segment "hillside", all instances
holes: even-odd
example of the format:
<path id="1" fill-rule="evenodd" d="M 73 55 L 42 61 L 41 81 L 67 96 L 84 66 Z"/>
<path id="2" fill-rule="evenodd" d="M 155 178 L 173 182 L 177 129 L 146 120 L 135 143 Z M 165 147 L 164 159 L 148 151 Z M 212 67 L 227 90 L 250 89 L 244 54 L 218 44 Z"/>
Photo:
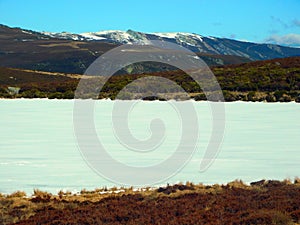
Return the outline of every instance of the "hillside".
<path id="1" fill-rule="evenodd" d="M 41 33 L 15 28 L 11 28 L 6 26 L 0 25 L 0 66 L 7 67 L 21 68 L 34 70 L 38 70 L 52 72 L 75 73 L 83 73 L 90 64 L 99 56 L 105 52 L 117 46 L 116 44 L 109 43 L 76 41 L 52 38 Z"/>
<path id="2" fill-rule="evenodd" d="M 109 31 L 91 32 L 79 34 L 74 34 L 65 32 L 61 33 L 43 33 L 52 37 L 64 39 L 93 41 L 106 42 L 110 42 L 120 44 L 131 44 L 136 43 L 145 44 L 149 42 L 149 40 L 160 40 L 175 43 L 184 47 L 194 52 L 217 55 L 233 55 L 243 57 L 252 60 L 263 60 L 275 58 L 280 58 L 292 56 L 300 56 L 300 50 L 296 48 L 292 48 L 269 44 L 262 44 L 247 42 L 224 38 L 213 37 L 209 36 L 207 37 L 193 33 L 176 32 L 170 33 L 145 33 L 132 30 L 123 31 L 117 30 Z"/>
<path id="3" fill-rule="evenodd" d="M 152 39 L 172 42 L 183 46 L 194 52 L 206 62 L 210 66 L 226 65 L 240 63 L 244 63 L 255 60 L 261 60 L 294 56 L 300 56 L 300 49 L 267 44 L 260 44 L 213 37 L 204 37 L 198 34 L 180 33 L 159 33 L 149 34 L 132 31 L 123 32 L 119 31 L 105 31 L 101 32 L 80 34 L 60 33 L 43 33 L 0 25 L 0 66 L 52 72 L 73 73 L 82 74 L 95 59 L 104 53 L 115 47 L 125 43 L 145 43 Z M 148 65 L 140 64 L 138 70 L 133 70 L 132 73 L 141 73 L 142 71 L 148 73 L 162 71 L 161 67 L 152 68 L 153 64 Z"/>
<path id="4" fill-rule="evenodd" d="M 300 57 L 291 57 L 291 58 L 267 60 L 240 64 L 236 65 L 212 67 L 212 70 L 216 77 L 222 89 L 226 101 L 233 101 L 237 100 L 250 101 L 266 101 L 271 102 L 280 101 L 284 102 L 293 101 L 300 101 Z M 0 67 L 0 97 L 12 98 L 19 97 L 32 98 L 36 97 L 61 98 L 73 98 L 75 90 L 81 76 L 77 74 L 49 73 L 45 72 L 8 68 Z M 166 78 L 174 81 L 182 87 L 196 100 L 206 100 L 206 97 L 199 86 L 188 76 L 183 71 L 177 70 L 171 71 L 162 71 L 153 73 L 135 74 L 125 74 L 111 77 L 105 85 L 99 94 L 99 98 L 109 98 L 114 99 L 121 89 L 138 78 L 148 76 L 157 76 Z M 139 86 L 138 91 L 132 91 L 124 96 L 118 96 L 127 99 L 139 99 L 143 90 L 144 83 L 140 81 L 135 84 Z M 85 76 L 84 79 L 89 79 L 86 83 L 87 87 L 91 90 L 97 89 L 97 83 L 94 77 Z M 160 89 L 169 94 L 169 98 L 180 99 L 176 92 L 170 88 L 161 86 Z M 9 93 L 8 87 L 15 87 L 20 88 L 18 94 Z M 159 88 L 158 84 L 152 84 L 156 87 Z M 102 79 L 101 76 L 96 79 Z"/>

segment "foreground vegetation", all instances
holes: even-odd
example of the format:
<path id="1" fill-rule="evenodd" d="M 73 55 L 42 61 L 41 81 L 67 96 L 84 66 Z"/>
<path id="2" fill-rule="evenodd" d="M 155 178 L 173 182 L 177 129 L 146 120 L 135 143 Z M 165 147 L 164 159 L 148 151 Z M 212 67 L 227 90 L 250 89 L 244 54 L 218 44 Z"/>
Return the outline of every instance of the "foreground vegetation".
<path id="1" fill-rule="evenodd" d="M 215 185 L 211 186 L 191 183 L 170 185 L 156 189 L 146 188 L 138 190 L 121 188 L 121 189 L 114 188 L 107 190 L 106 188 L 89 191 L 83 190 L 77 194 L 65 193 L 61 191 L 56 195 L 36 190 L 30 198 L 20 191 L 7 195 L 0 195 L 0 224 L 261 224 L 300 224 L 300 179 L 295 179 L 294 183 L 288 180 L 282 181 L 264 181 L 254 182 L 249 185 L 237 180 L 224 185 Z"/>
<path id="2" fill-rule="evenodd" d="M 293 57 L 291 58 L 279 59 L 246 63 L 236 65 L 217 67 L 213 67 L 212 70 L 216 77 L 223 91 L 225 101 L 237 101 L 235 100 L 249 101 L 286 102 L 293 101 L 300 102 L 300 57 Z M 74 98 L 74 92 L 76 89 L 79 81 L 80 75 L 72 74 L 50 73 L 16 69 L 0 68 L 0 97 L 5 98 L 47 98 L 70 99 Z M 108 98 L 115 99 L 120 90 L 126 86 L 139 78 L 149 76 L 164 77 L 177 83 L 196 100 L 206 100 L 206 97 L 202 91 L 201 87 L 190 77 L 182 71 L 179 70 L 175 71 L 170 71 L 158 72 L 150 74 L 135 74 L 112 76 L 106 83 L 99 94 L 98 98 Z M 136 89 L 133 87 L 129 92 L 117 97 L 123 99 L 134 99 L 139 98 L 150 88 L 145 86 L 142 80 L 136 83 Z M 149 84 L 152 91 L 158 90 L 163 93 L 168 93 L 171 99 L 180 99 L 176 90 L 162 84 L 158 85 L 154 82 Z M 99 84 L 105 77 L 83 77 L 86 81 L 86 89 L 92 92 L 98 88 Z M 87 98 L 91 97 L 96 98 L 92 95 L 86 95 Z M 148 99 L 160 99 L 155 97 Z"/>

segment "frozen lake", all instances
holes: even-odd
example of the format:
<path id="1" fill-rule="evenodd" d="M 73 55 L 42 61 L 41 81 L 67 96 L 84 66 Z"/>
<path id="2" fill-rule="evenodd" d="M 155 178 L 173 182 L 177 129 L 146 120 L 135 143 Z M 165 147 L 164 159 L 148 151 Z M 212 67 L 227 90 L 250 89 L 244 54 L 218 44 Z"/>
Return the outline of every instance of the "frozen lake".
<path id="1" fill-rule="evenodd" d="M 0 107 L 0 193 L 10 193 L 17 190 L 23 190 L 29 193 L 36 188 L 53 192 L 61 190 L 79 191 L 84 188 L 89 189 L 106 186 L 110 187 L 119 185 L 100 176 L 89 167 L 82 156 L 74 134 L 73 119 L 73 100 L 48 100 L 44 99 L 28 100 L 23 99 L 13 100 L 7 100 L 1 99 Z M 199 167 L 211 133 L 211 112 L 207 102 L 193 102 L 199 121 L 200 136 L 195 154 L 182 170 L 172 177 L 160 183 L 161 184 L 190 181 L 197 183 L 201 182 L 206 184 L 221 183 L 226 183 L 235 179 L 241 179 L 246 182 L 262 179 L 278 179 L 293 178 L 300 175 L 300 104 L 292 103 L 253 103 L 239 102 L 225 103 L 226 115 L 226 127 L 223 142 L 219 153 L 213 164 L 205 172 L 199 172 Z M 146 153 L 130 151 L 120 144 L 112 127 L 112 109 L 114 102 L 109 100 L 101 100 L 95 102 L 95 126 L 97 131 L 101 131 L 99 138 L 111 156 L 121 162 L 129 165 L 140 166 L 153 165 L 165 159 L 172 153 L 180 138 L 180 122 L 177 114 L 168 102 L 149 101 L 138 101 L 129 119 L 129 127 L 136 138 L 144 139 L 149 137 L 149 121 L 157 116 L 166 122 L 166 137 L 157 150 Z"/>

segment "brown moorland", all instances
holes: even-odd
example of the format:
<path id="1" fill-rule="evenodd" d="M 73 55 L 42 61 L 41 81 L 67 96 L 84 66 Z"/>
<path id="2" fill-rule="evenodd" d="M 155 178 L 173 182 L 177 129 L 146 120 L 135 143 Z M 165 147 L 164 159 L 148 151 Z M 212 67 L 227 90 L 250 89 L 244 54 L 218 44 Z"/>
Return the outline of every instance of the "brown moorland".
<path id="1" fill-rule="evenodd" d="M 0 224 L 97 224 L 261 224 L 300 224 L 300 182 L 298 178 L 293 183 L 289 180 L 279 181 L 274 180 L 254 182 L 249 185 L 237 180 L 226 185 L 215 185 L 211 186 L 191 183 L 170 185 L 154 189 L 145 188 L 135 192 L 132 188 L 126 189 L 97 189 L 93 191 L 82 190 L 80 194 L 74 195 L 67 193 L 60 192 L 56 195 L 36 190 L 33 196 L 27 198 L 23 192 L 16 192 L 10 195 L 0 196 Z"/>

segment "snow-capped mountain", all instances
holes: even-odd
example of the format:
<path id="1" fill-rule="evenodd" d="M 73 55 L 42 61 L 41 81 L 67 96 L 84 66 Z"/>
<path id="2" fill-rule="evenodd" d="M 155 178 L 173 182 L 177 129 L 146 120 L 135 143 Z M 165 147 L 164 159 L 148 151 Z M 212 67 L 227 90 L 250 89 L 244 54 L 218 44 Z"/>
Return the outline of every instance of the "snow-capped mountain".
<path id="1" fill-rule="evenodd" d="M 258 60 L 289 57 L 294 56 L 300 56 L 300 48 L 293 48 L 268 44 L 260 44 L 215 37 L 207 37 L 192 33 L 175 32 L 173 33 L 144 33 L 131 30 L 125 31 L 114 30 L 108 31 L 93 32 L 77 34 L 65 32 L 60 33 L 40 32 L 18 28 L 13 28 L 0 24 L 0 66 L 53 72 L 78 73 L 83 73 L 88 67 L 97 57 L 121 44 L 127 44 L 140 43 L 144 44 L 149 43 L 149 40 L 161 40 L 176 43 L 189 49 L 194 52 L 200 57 L 210 66 L 219 66 L 223 65 L 244 63 L 253 60 Z M 142 65 L 143 71 L 156 71 L 150 65 Z M 141 69 L 138 68 L 131 73 L 138 73 Z"/>
<path id="2" fill-rule="evenodd" d="M 251 60 L 259 60 L 284 57 L 300 54 L 300 49 L 292 48 L 269 44 L 261 44 L 248 42 L 244 42 L 230 39 L 213 37 L 205 37 L 198 34 L 178 32 L 168 33 L 144 33 L 131 30 L 126 31 L 114 30 L 107 30 L 109 31 L 91 32 L 78 34 L 74 34 L 65 32 L 59 33 L 54 33 L 44 32 L 43 34 L 54 38 L 84 41 L 94 41 L 107 42 L 119 44 L 147 43 L 151 40 L 159 40 L 172 42 L 178 44 L 187 48 L 194 52 L 201 53 L 219 55 L 233 55 L 248 58 Z"/>
<path id="3" fill-rule="evenodd" d="M 52 38 L 64 39 L 68 40 L 85 41 L 87 40 L 87 38 L 77 34 L 74 34 L 67 32 L 56 33 L 52 32 L 43 32 L 41 33 Z"/>

